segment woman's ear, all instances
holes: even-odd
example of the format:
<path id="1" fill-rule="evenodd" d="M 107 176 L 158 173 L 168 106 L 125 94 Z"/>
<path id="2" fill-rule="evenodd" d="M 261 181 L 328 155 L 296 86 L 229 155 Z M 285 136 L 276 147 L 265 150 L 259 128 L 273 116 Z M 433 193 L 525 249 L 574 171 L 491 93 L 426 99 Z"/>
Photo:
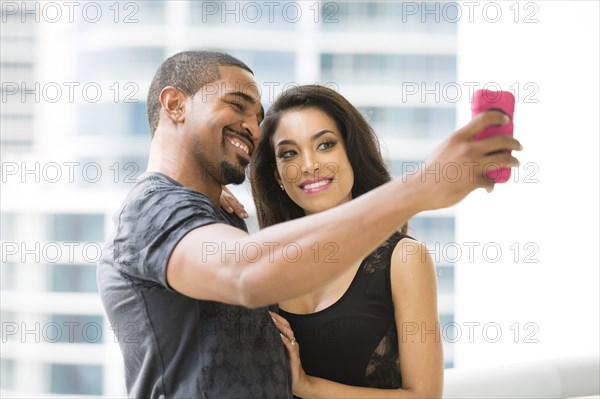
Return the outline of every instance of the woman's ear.
<path id="1" fill-rule="evenodd" d="M 185 122 L 185 107 L 186 95 L 174 87 L 168 86 L 161 91 L 160 96 L 161 107 L 171 121 L 176 124 Z"/>

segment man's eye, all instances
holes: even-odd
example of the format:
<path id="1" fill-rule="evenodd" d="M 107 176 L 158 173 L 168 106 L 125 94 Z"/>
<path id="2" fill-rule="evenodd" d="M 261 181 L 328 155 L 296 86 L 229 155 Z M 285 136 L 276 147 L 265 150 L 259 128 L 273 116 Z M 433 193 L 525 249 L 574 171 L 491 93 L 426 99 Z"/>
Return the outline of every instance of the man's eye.
<path id="1" fill-rule="evenodd" d="M 244 107 L 243 104 L 236 102 L 231 102 L 232 105 L 236 108 L 241 111 L 244 111 Z"/>

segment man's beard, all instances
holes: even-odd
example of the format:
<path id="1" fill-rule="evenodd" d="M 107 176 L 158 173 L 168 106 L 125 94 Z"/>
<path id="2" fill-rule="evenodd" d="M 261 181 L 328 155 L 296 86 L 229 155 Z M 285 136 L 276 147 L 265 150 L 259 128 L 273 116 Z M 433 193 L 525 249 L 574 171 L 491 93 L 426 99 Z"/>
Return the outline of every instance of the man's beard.
<path id="1" fill-rule="evenodd" d="M 225 182 L 228 182 L 225 184 L 233 184 L 237 185 L 242 184 L 245 180 L 245 168 L 249 162 L 245 159 L 238 155 L 238 161 L 242 167 L 241 171 L 239 166 L 233 165 L 229 163 L 225 160 L 222 160 L 220 165 L 222 174 Z"/>

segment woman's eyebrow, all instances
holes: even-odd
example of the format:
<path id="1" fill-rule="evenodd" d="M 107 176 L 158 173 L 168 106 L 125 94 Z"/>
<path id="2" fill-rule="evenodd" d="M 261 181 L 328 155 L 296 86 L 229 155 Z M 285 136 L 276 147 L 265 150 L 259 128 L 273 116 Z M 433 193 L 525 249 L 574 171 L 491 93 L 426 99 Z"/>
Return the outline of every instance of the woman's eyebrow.
<path id="1" fill-rule="evenodd" d="M 335 133 L 329 130 L 325 129 L 326 130 L 323 130 L 314 134 L 311 138 L 312 142 L 313 141 L 317 139 L 323 135 L 327 133 Z"/>
<path id="2" fill-rule="evenodd" d="M 317 139 L 323 135 L 327 133 L 335 133 L 331 131 L 326 129 L 316 133 L 311 136 L 311 141 L 313 141 Z M 286 139 L 278 141 L 275 146 L 286 145 L 286 144 L 295 145 L 296 143 L 294 140 Z"/>

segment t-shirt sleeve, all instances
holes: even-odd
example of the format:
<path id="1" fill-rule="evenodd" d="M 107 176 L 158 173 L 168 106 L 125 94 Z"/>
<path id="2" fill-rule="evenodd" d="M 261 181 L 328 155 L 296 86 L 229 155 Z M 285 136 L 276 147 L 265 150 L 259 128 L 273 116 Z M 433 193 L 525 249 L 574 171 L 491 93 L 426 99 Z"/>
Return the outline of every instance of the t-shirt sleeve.
<path id="1" fill-rule="evenodd" d="M 166 271 L 168 262 L 172 252 L 177 244 L 187 233 L 196 228 L 219 222 L 216 210 L 208 198 L 192 190 L 182 187 L 171 186 L 135 193 L 129 200 L 116 218 L 116 232 L 113 244 L 114 265 L 120 272 L 133 278 L 156 283 L 170 289 L 166 279 Z"/>

